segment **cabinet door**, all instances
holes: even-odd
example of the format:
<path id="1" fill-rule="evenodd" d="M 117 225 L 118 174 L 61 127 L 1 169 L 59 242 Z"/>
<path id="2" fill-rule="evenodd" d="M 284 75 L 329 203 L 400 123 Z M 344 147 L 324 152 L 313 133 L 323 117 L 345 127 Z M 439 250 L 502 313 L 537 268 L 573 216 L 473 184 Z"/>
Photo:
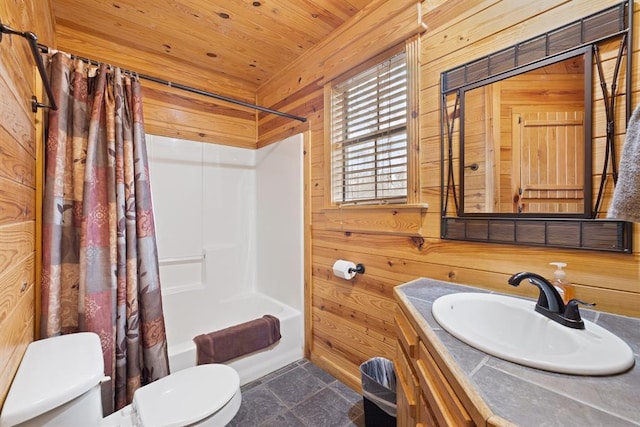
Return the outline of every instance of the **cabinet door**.
<path id="1" fill-rule="evenodd" d="M 419 358 L 417 362 L 417 368 L 421 389 L 425 396 L 429 407 L 433 410 L 436 419 L 439 425 L 446 426 L 474 426 L 475 424 L 467 411 L 462 404 L 447 380 L 426 348 L 423 343 L 419 343 Z"/>
<path id="2" fill-rule="evenodd" d="M 419 424 L 425 427 L 439 427 L 435 417 L 434 412 L 430 407 L 422 393 L 420 393 L 418 400 L 418 418 L 421 422 Z"/>
<path id="3" fill-rule="evenodd" d="M 413 397 L 418 395 L 420 386 L 415 369 L 415 360 L 409 357 L 401 341 L 397 340 L 397 350 L 395 363 L 396 373 L 404 379 L 409 391 L 409 395 Z"/>
<path id="4" fill-rule="evenodd" d="M 396 377 L 397 391 L 396 404 L 397 402 L 397 427 L 414 427 L 416 424 L 416 402 L 414 393 L 411 388 L 407 383 L 400 370 L 399 369 Z"/>
<path id="5" fill-rule="evenodd" d="M 417 357 L 417 345 L 419 338 L 418 334 L 404 314 L 401 309 L 398 309 L 395 316 L 396 328 L 398 337 L 408 356 L 412 358 Z"/>

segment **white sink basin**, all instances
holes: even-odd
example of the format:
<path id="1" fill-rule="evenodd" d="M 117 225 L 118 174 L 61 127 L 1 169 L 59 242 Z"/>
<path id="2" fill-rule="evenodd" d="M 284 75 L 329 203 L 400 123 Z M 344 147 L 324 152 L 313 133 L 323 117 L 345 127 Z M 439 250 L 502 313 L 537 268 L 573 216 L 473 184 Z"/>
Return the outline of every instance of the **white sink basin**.
<path id="1" fill-rule="evenodd" d="M 534 311 L 534 302 L 508 296 L 479 293 L 454 293 L 439 298 L 433 303 L 432 312 L 437 322 L 447 331 L 467 344 L 494 356 L 527 366 L 554 372 L 581 375 L 608 375 L 623 372 L 633 366 L 634 362 L 633 352 L 625 342 L 607 330 L 584 319 L 585 329 L 581 330 L 566 327 Z"/>

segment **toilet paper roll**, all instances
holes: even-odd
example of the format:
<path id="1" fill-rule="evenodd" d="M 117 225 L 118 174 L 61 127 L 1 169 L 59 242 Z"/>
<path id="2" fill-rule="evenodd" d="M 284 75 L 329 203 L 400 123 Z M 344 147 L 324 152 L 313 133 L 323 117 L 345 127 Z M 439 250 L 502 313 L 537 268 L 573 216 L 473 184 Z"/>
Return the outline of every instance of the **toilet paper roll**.
<path id="1" fill-rule="evenodd" d="M 356 274 L 355 270 L 356 266 L 353 262 L 342 260 L 338 260 L 333 264 L 333 269 L 334 275 L 342 279 L 351 280 Z"/>

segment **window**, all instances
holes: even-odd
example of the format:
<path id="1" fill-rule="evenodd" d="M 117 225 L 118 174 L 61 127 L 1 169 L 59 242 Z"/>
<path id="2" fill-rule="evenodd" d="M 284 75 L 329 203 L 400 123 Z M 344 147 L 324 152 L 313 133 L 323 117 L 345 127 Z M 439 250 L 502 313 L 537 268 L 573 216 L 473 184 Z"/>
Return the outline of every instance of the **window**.
<path id="1" fill-rule="evenodd" d="M 411 98 L 418 96 L 410 93 L 410 88 L 419 86 L 411 83 L 412 73 L 406 55 L 404 50 L 345 80 L 331 85 L 331 174 L 332 202 L 337 205 L 407 203 L 409 190 L 408 170 L 411 132 L 408 123 L 409 111 L 415 103 Z"/>

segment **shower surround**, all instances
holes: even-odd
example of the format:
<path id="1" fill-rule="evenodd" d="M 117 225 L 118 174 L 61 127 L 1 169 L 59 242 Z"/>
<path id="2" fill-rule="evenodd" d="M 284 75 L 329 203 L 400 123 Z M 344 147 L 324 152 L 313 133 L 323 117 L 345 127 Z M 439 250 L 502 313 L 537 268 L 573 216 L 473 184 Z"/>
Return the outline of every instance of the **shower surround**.
<path id="1" fill-rule="evenodd" d="M 243 384 L 301 358 L 303 353 L 303 241 L 302 136 L 298 135 L 257 150 L 253 150 L 147 135 L 150 175 L 154 203 L 164 307 L 171 372 L 195 365 L 195 347 L 193 337 L 269 314 L 277 316 L 281 322 L 282 339 L 270 348 L 233 360 L 229 364 L 239 371 Z"/>

